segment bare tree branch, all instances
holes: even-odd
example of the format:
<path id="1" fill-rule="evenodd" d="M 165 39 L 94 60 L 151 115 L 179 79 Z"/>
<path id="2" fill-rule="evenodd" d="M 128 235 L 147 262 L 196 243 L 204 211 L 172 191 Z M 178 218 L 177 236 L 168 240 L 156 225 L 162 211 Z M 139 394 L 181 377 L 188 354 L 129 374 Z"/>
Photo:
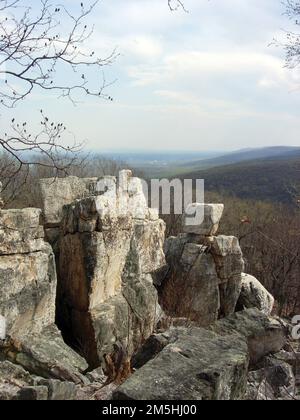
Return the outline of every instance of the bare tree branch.
<path id="1" fill-rule="evenodd" d="M 282 44 L 286 54 L 286 66 L 289 68 L 293 68 L 297 67 L 300 63 L 300 33 L 297 31 L 288 31 L 286 34 L 286 41 Z M 285 0 L 286 11 L 285 13 L 288 18 L 295 24 L 295 27 L 299 27 L 300 23 L 300 0 Z"/>
<path id="2" fill-rule="evenodd" d="M 48 0 L 41 0 L 41 8 L 37 17 L 33 14 L 32 7 L 28 7 L 22 12 L 20 0 L 16 0 L 8 5 L 6 0 L 0 0 L 1 10 L 5 12 L 5 16 L 0 21 L 0 77 L 2 81 L 0 92 L 0 101 L 2 105 L 9 107 L 15 106 L 17 102 L 25 99 L 36 87 L 48 91 L 60 91 L 62 96 L 67 97 L 73 100 L 72 94 L 76 91 L 88 95 L 100 97 L 111 100 L 110 96 L 106 95 L 104 91 L 107 85 L 103 78 L 96 89 L 89 86 L 85 70 L 89 68 L 100 70 L 113 62 L 117 55 L 114 50 L 107 58 L 97 57 L 94 51 L 88 51 L 84 48 L 84 44 L 90 37 L 93 32 L 93 28 L 89 28 L 85 23 L 85 19 L 94 9 L 98 0 L 86 9 L 82 5 L 77 16 L 73 15 L 62 5 L 56 7 L 51 5 Z M 70 83 L 62 83 L 58 80 L 60 73 L 71 70 L 77 80 Z M 65 36 L 62 31 L 63 27 L 69 27 Z M 18 7 L 17 13 L 10 13 Z M 98 73 L 102 76 L 102 70 Z"/>
<path id="3" fill-rule="evenodd" d="M 180 8 L 187 12 L 187 10 L 184 5 L 184 2 L 180 0 L 168 0 L 168 5 L 171 11 L 174 11 L 179 9 Z"/>
<path id="4" fill-rule="evenodd" d="M 88 5 L 79 2 L 72 9 L 78 12 L 71 12 L 64 4 L 54 5 L 48 0 L 40 0 L 39 6 L 31 6 L 29 0 L 0 0 L 0 106 L 8 110 L 25 100 L 37 89 L 46 92 L 55 92 L 61 97 L 69 99 L 76 104 L 79 96 L 91 96 L 112 101 L 105 89 L 111 84 L 106 82 L 103 72 L 104 67 L 112 64 L 117 56 L 114 50 L 105 58 L 98 57 L 95 51 L 88 48 L 87 43 L 93 33 L 94 28 L 87 25 L 86 20 L 96 7 L 98 0 Z M 27 122 L 17 123 L 13 117 L 6 133 L 0 133 L 0 151 L 5 152 L 4 158 L 0 156 L 0 180 L 3 184 L 3 189 L 7 190 L 20 174 L 23 181 L 27 179 L 31 166 L 42 165 L 51 168 L 58 174 L 66 173 L 77 160 L 82 146 L 74 142 L 66 147 L 66 128 L 62 122 L 54 123 L 41 110 L 42 118 L 39 129 L 34 135 Z M 99 80 L 98 86 L 90 85 L 90 71 L 95 72 Z"/>

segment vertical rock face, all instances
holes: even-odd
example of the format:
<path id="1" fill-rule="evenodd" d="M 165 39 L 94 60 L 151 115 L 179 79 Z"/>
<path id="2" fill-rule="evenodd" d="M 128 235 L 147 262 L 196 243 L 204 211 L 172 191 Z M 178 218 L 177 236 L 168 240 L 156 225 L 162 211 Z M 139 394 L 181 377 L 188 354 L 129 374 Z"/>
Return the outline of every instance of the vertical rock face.
<path id="1" fill-rule="evenodd" d="M 87 367 L 85 361 L 65 345 L 59 332 L 55 325 L 55 308 L 57 279 L 54 255 L 51 246 L 43 241 L 44 231 L 40 223 L 40 217 L 41 211 L 37 209 L 24 209 L 22 210 L 0 210 L 0 319 L 2 327 L 2 333 L 0 339 L 0 358 L 7 359 L 16 364 L 22 366 L 30 372 L 50 378 L 71 380 L 79 383 L 82 379 L 81 374 Z"/>
<path id="2" fill-rule="evenodd" d="M 46 326 L 54 322 L 55 316 L 56 274 L 54 258 L 50 245 L 46 244 L 43 239 L 43 228 L 39 225 L 40 210 L 34 209 L 26 209 L 22 210 L 0 210 L 0 314 L 6 319 L 7 327 L 7 334 L 11 336 L 20 335 L 29 331 L 40 331 Z"/>
<path id="3" fill-rule="evenodd" d="M 59 319 L 64 330 L 69 331 L 79 346 L 83 345 L 86 356 L 91 365 L 97 365 L 105 356 L 117 350 L 121 350 L 130 355 L 153 331 L 159 306 L 157 292 L 153 284 L 152 275 L 165 264 L 163 248 L 165 226 L 156 213 L 149 209 L 143 193 L 141 181 L 132 177 L 130 171 L 122 171 L 119 179 L 108 177 L 99 181 L 102 193 L 79 200 L 64 208 L 59 247 L 59 259 L 58 270 L 59 280 L 58 297 Z"/>
<path id="4" fill-rule="evenodd" d="M 224 206 L 211 204 L 205 205 L 195 204 L 190 207 L 199 210 L 200 205 L 205 219 L 198 225 L 190 224 L 190 219 L 185 215 L 183 229 L 185 233 L 167 240 L 165 246 L 166 257 L 169 269 L 162 280 L 160 288 L 161 302 L 164 310 L 171 316 L 184 317 L 196 322 L 201 326 L 209 325 L 220 317 L 228 316 L 234 312 L 240 294 L 242 275 L 244 264 L 242 253 L 237 238 L 222 236 L 210 236 L 217 232 Z M 191 209 L 187 212 L 191 215 Z"/>

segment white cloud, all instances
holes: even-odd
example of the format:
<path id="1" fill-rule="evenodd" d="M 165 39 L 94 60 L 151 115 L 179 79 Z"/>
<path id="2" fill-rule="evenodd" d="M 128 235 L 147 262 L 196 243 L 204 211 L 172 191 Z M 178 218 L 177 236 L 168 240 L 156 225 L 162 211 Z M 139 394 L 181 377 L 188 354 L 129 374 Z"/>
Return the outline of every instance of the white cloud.
<path id="1" fill-rule="evenodd" d="M 299 84 L 300 80 L 300 76 L 297 71 L 292 72 L 284 67 L 282 60 L 269 54 L 256 53 L 251 51 L 245 52 L 233 52 L 229 51 L 220 53 L 195 51 L 187 51 L 166 56 L 161 64 L 150 67 L 141 65 L 132 66 L 128 68 L 128 73 L 136 86 L 144 86 L 152 84 L 168 83 L 176 81 L 181 81 L 192 77 L 195 82 L 200 80 L 204 77 L 212 81 L 216 77 L 240 79 L 242 81 L 245 76 L 253 76 L 257 84 L 262 87 L 275 87 L 279 85 L 285 85 L 291 88 Z"/>
<path id="2" fill-rule="evenodd" d="M 48 108 L 52 116 L 63 114 L 67 124 L 79 138 L 89 138 L 89 146 L 108 148 L 160 148 L 185 149 L 238 148 L 266 144 L 299 143 L 298 135 L 300 128 L 300 70 L 290 71 L 284 67 L 284 54 L 282 50 L 268 47 L 274 37 L 280 39 L 282 35 L 281 28 L 288 24 L 280 1 L 268 0 L 184 0 L 189 13 L 170 13 L 166 0 L 102 0 L 97 7 L 97 13 L 90 17 L 90 24 L 95 23 L 95 31 L 87 46 L 105 58 L 115 47 L 121 55 L 113 66 L 104 69 L 107 81 L 118 79 L 109 92 L 115 98 L 115 102 L 108 104 L 85 97 L 85 106 L 81 105 L 75 109 L 63 102 L 37 96 L 24 108 L 17 110 L 22 115 L 28 112 L 28 119 L 41 106 Z M 67 0 L 72 8 L 80 7 L 75 1 Z"/>

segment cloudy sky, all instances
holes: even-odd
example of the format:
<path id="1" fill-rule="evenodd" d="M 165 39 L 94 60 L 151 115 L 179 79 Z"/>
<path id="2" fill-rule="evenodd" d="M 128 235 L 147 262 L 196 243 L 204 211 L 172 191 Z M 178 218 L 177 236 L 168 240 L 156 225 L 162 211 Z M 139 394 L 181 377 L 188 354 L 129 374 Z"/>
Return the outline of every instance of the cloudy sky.
<path id="1" fill-rule="evenodd" d="M 46 107 L 51 118 L 63 116 L 68 127 L 75 133 L 77 138 L 85 140 L 90 149 L 109 150 L 113 149 L 222 150 L 274 145 L 300 145 L 300 70 L 291 71 L 284 68 L 284 53 L 280 48 L 270 45 L 274 37 L 280 39 L 289 23 L 285 16 L 281 0 L 184 0 L 189 13 L 181 11 L 171 13 L 167 6 L 167 0 L 101 0 L 89 22 L 97 26 L 88 46 L 104 56 L 116 47 L 120 55 L 114 64 L 105 70 L 106 81 L 115 81 L 108 91 L 114 98 L 113 103 L 86 98 L 83 103 L 75 107 L 69 102 L 36 93 L 26 105 L 22 105 L 17 112 L 24 118 L 34 118 L 41 106 Z M 77 8 L 75 0 L 65 0 L 73 8 Z"/>

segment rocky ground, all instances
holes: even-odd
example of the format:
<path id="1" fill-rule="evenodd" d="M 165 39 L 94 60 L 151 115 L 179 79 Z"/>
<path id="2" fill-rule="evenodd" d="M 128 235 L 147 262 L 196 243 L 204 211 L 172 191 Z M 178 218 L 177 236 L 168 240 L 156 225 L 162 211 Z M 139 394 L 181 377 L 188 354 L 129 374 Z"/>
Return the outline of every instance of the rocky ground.
<path id="1" fill-rule="evenodd" d="M 149 209 L 142 190 L 142 182 L 127 171 L 121 171 L 119 178 L 85 179 L 71 178 L 41 181 L 38 192 L 41 209 L 0 210 L 0 400 L 152 399 L 203 400 L 284 399 L 293 400 L 298 398 L 300 353 L 296 343 L 290 340 L 289 324 L 271 316 L 274 300 L 257 279 L 244 273 L 243 253 L 236 238 L 216 235 L 223 210 L 223 204 L 192 205 L 183 219 L 182 235 L 165 239 L 165 228 L 156 211 Z M 187 220 L 191 210 L 204 212 L 204 222 L 191 227 Z"/>

